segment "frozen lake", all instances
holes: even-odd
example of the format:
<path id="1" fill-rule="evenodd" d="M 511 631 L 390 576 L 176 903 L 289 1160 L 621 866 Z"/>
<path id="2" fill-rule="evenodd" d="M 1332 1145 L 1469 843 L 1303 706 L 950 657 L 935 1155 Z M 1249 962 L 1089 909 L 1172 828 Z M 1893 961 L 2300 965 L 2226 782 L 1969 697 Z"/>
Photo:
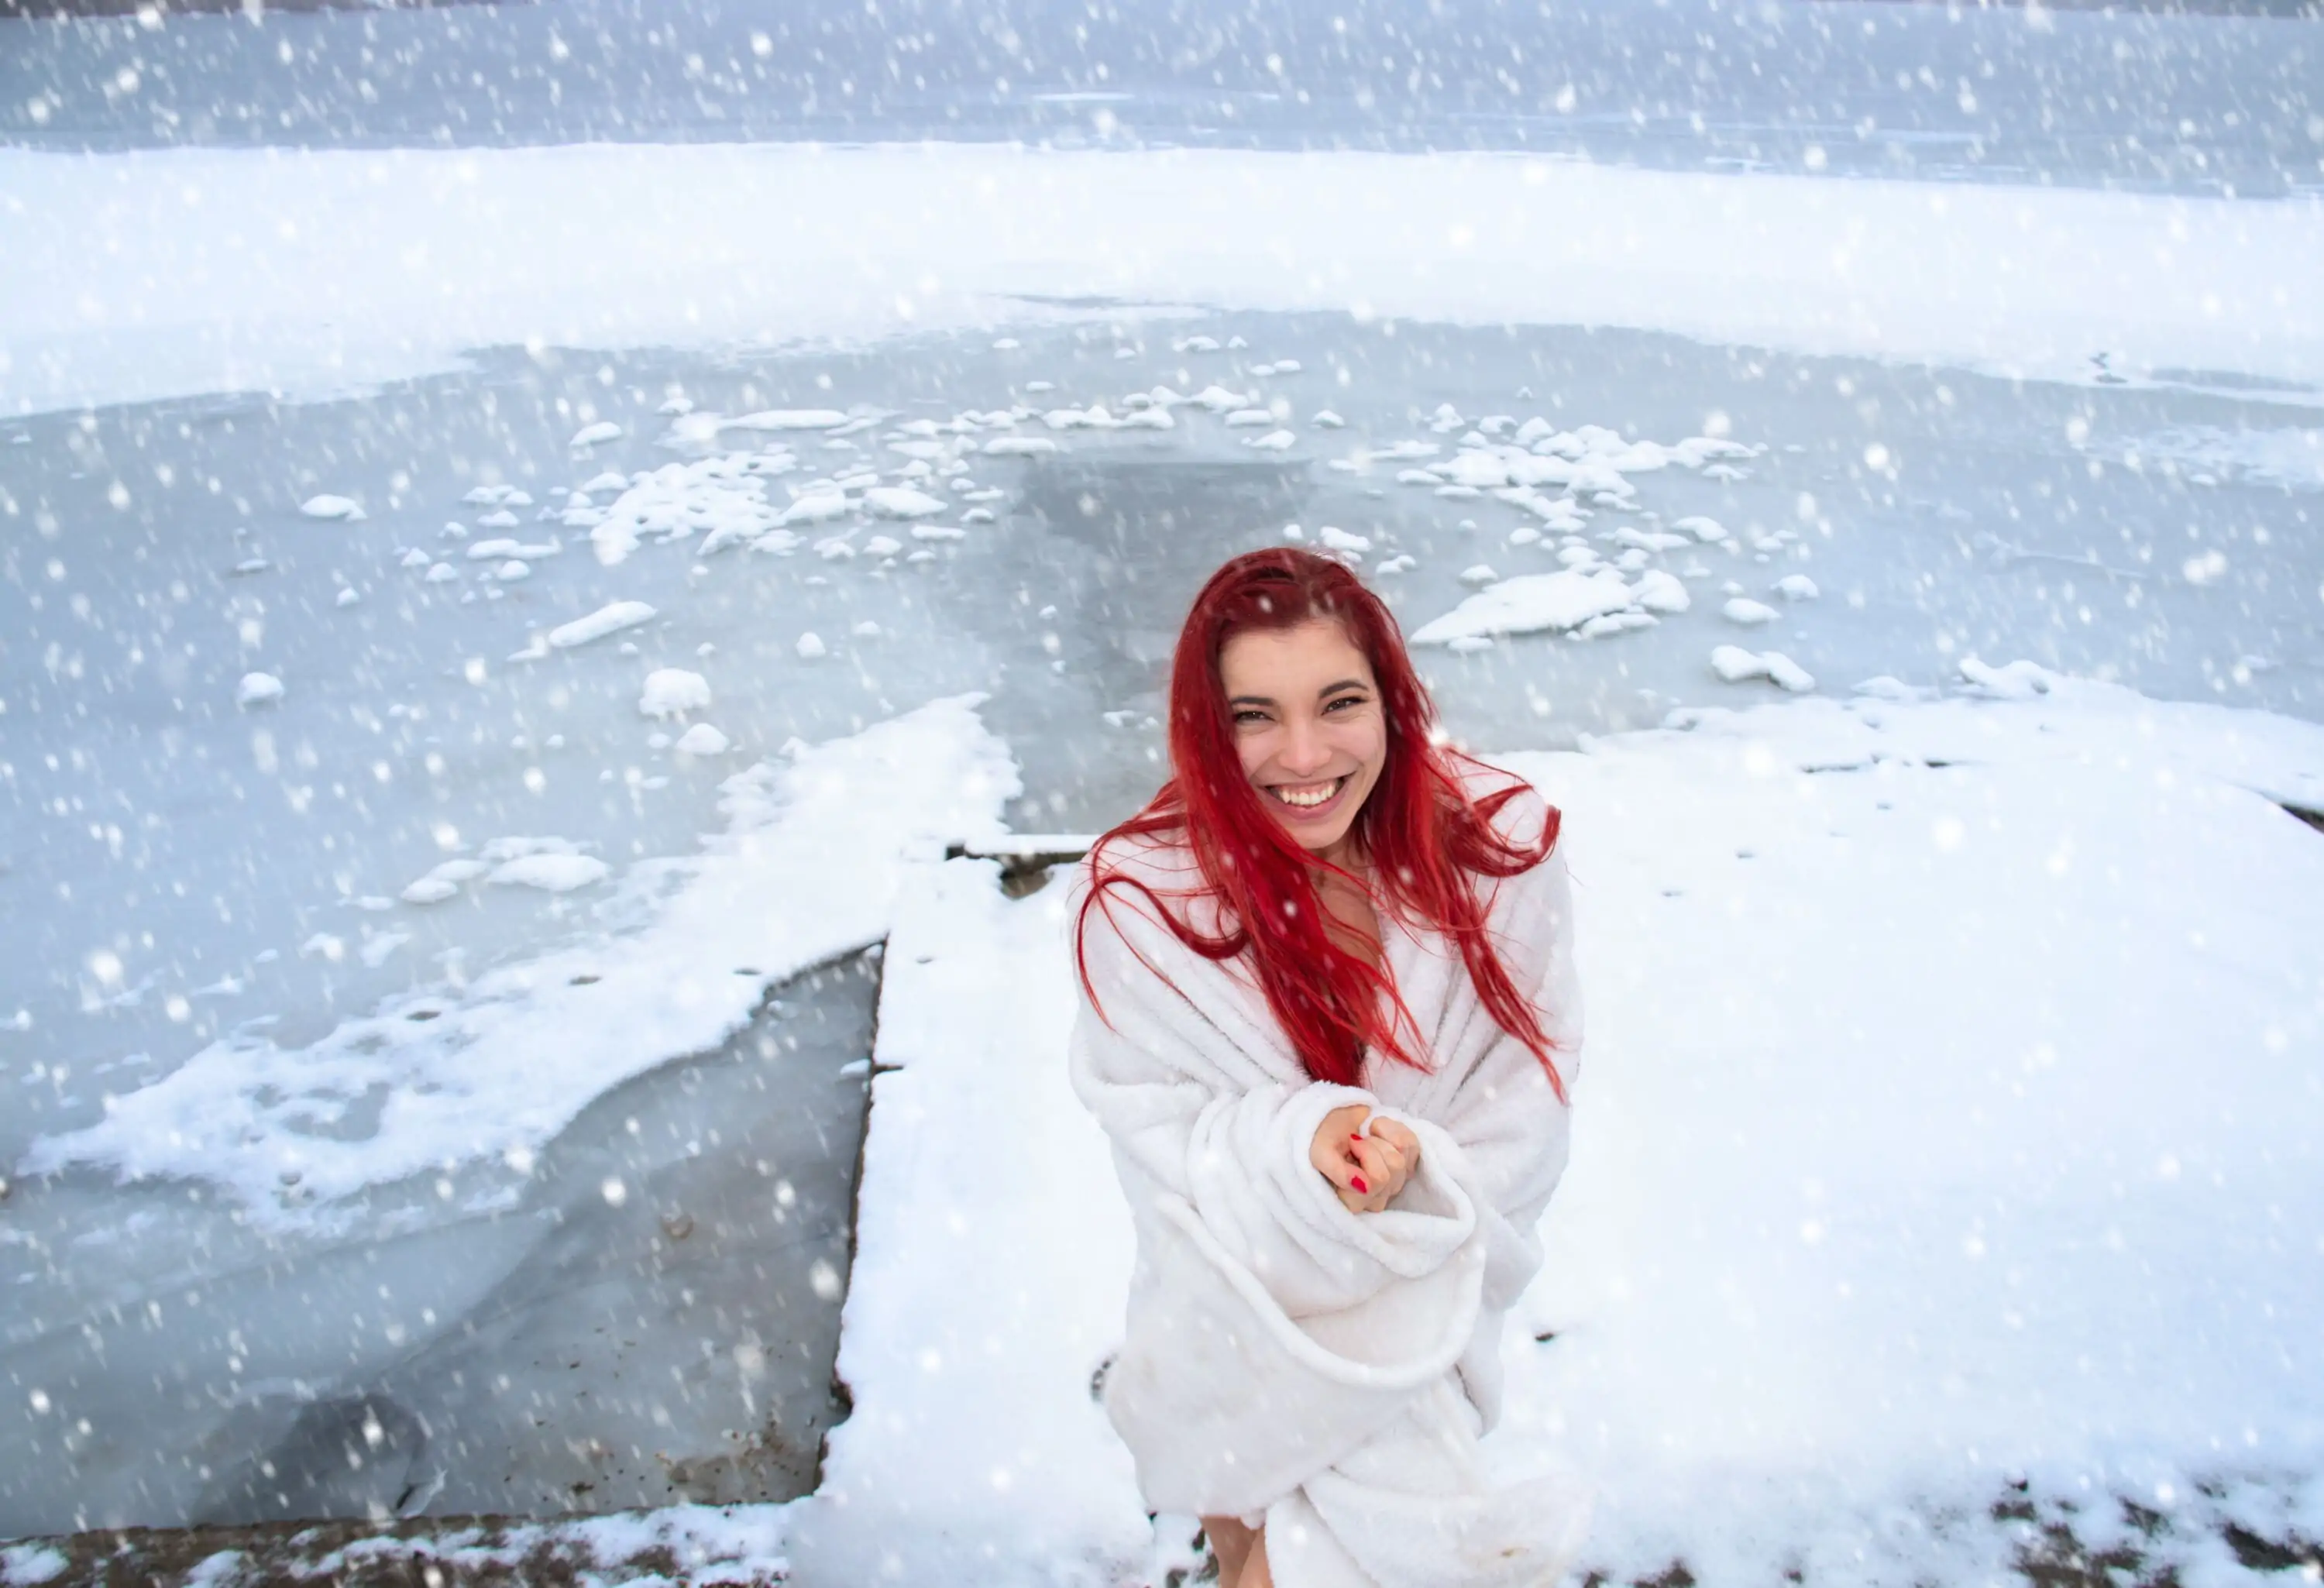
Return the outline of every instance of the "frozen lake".
<path id="1" fill-rule="evenodd" d="M 832 1390 L 889 872 L 760 873 L 727 911 L 815 919 L 770 955 L 703 936 L 715 1011 L 656 1026 L 617 1063 L 546 1041 L 464 1140 L 399 1121 L 546 977 L 584 990 L 807 794 L 752 769 L 944 764 L 850 753 L 884 724 L 970 691 L 1018 770 L 927 819 L 1086 833 L 1126 815 L 1160 776 L 1159 685 L 1183 604 L 1222 557 L 1293 534 L 1359 560 L 1415 632 L 1502 579 L 1564 572 L 1663 593 L 1637 626 L 1499 634 L 1420 656 L 1452 733 L 1481 750 L 1562 749 L 1692 707 L 1785 698 L 1768 679 L 1721 681 L 1717 647 L 1775 652 L 1831 696 L 1880 676 L 1909 693 L 2021 659 L 2165 697 L 2324 716 L 2324 375 L 2296 240 L 2324 189 L 2324 60 L 2312 19 L 1787 4 L 1321 10 L 1029 8 L 1007 30 L 953 9 L 553 0 L 531 6 L 0 24 L 0 1537 L 141 1521 L 577 1510 L 791 1496 L 811 1487 Z M 1085 258 L 1057 251 L 1090 168 L 1001 161 L 838 164 L 804 198 L 800 165 L 705 150 L 698 193 L 654 149 L 529 163 L 507 144 L 918 140 L 1030 144 L 1138 173 Z M 185 148 L 483 149 L 410 165 Z M 1729 185 L 1738 287 L 1690 228 Z M 1522 455 L 1565 483 L 1528 497 L 1477 460 Z M 1625 208 L 1618 166 L 1704 178 Z M 1865 293 L 1831 309 L 1812 272 L 1758 273 L 1794 254 Z M 1242 180 L 1321 197 L 1286 221 Z M 516 194 L 572 226 L 497 222 Z M 427 1086 L 381 1079 L 406 1041 Z M 912 215 L 949 194 L 979 229 Z M 167 1090 L 180 1073 L 222 1078 L 208 1101 Z M 1928 228 L 1858 244 L 1909 207 Z M 1467 167 L 1380 157 L 1486 150 Z M 1167 150 L 1259 152 L 1173 168 Z"/>
<path id="2" fill-rule="evenodd" d="M 106 149 L 205 144 L 382 147 L 716 140 L 1013 140 L 1057 147 L 1522 151 L 1675 170 L 1783 170 L 2267 196 L 2319 189 L 2320 59 L 2312 0 L 2255 0 L 2200 16 L 2132 7 L 1998 7 L 1782 3 L 1388 3 L 1328 6 L 1182 0 L 1165 10 L 1047 0 L 1000 11 L 907 1 L 873 8 L 835 0 L 728 0 L 677 8 L 645 0 L 549 0 L 346 14 L 179 17 L 157 32 L 129 19 L 0 23 L 0 139 L 36 147 Z"/>

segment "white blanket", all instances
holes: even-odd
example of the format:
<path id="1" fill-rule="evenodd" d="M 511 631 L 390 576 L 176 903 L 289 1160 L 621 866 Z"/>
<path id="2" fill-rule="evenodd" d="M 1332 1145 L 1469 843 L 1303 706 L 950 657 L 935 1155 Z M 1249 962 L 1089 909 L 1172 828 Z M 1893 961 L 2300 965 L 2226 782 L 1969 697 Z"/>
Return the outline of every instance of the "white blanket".
<path id="1" fill-rule="evenodd" d="M 1383 919 L 1386 961 L 1428 1045 L 1428 1071 L 1373 1058 L 1362 1090 L 1310 1082 L 1248 971 L 1199 956 L 1157 921 L 1134 891 L 1118 888 L 1089 919 L 1086 963 L 1104 1018 L 1084 1002 L 1070 1047 L 1073 1084 L 1108 1132 L 1139 1242 L 1124 1344 L 1104 1380 L 1105 1409 L 1132 1453 L 1147 1502 L 1160 1512 L 1265 1519 L 1269 1562 L 1280 1588 L 1480 1588 L 1553 1583 L 1580 1542 L 1583 1505 L 1568 1486 L 1545 1482 L 1495 1491 L 1482 1477 L 1477 1442 L 1499 1416 L 1501 1320 L 1542 1261 L 1535 1227 L 1566 1164 L 1569 1117 L 1534 1055 L 1490 1020 L 1450 941 L 1430 929 Z M 1562 851 L 1494 889 L 1489 921 L 1514 983 L 1541 1011 L 1569 1087 L 1577 1074 L 1582 1010 L 1572 966 L 1571 890 Z M 1420 1170 L 1387 1211 L 1350 1214 L 1309 1159 L 1323 1115 L 1352 1102 L 1406 1124 L 1423 1144 Z M 1112 846 L 1111 858 L 1167 898 L 1196 880 L 1185 849 L 1149 841 Z M 1498 825 L 1514 836 L 1537 835 L 1546 807 L 1528 790 L 1505 807 Z M 1084 864 L 1074 906 L 1090 886 Z"/>

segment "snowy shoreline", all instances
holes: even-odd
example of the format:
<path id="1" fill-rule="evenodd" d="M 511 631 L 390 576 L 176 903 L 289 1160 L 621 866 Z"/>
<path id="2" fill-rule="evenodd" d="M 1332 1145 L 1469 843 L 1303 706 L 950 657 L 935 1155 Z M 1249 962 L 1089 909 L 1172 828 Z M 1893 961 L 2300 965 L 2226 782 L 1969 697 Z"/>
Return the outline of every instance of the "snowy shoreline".
<path id="1" fill-rule="evenodd" d="M 1692 175 L 1495 154 L 1421 156 L 1204 151 L 1097 153 L 942 145 L 616 145 L 446 151 L 179 151 L 88 156 L 0 151 L 0 182 L 18 241 L 0 255 L 0 412 L 23 414 L 211 392 L 263 390 L 309 399 L 456 367 L 468 350 L 505 346 L 630 347 L 863 344 L 902 330 L 982 326 L 1056 312 L 1062 302 L 1355 312 L 1360 318 L 1619 326 L 1790 351 L 1945 363 L 2024 378 L 2078 381 L 2190 370 L 2314 385 L 2324 379 L 2324 310 L 2307 290 L 2308 263 L 2324 254 L 2324 204 L 1758 174 Z"/>

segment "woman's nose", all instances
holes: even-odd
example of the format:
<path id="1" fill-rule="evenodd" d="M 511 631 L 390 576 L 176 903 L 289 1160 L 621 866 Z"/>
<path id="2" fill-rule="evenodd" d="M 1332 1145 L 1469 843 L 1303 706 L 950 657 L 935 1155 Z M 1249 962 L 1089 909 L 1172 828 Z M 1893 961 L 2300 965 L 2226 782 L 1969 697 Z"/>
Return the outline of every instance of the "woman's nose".
<path id="1" fill-rule="evenodd" d="M 1305 776 L 1321 771 L 1330 762 L 1332 750 L 1314 725 L 1296 721 L 1287 725 L 1283 748 L 1277 758 L 1286 770 L 1296 776 Z"/>

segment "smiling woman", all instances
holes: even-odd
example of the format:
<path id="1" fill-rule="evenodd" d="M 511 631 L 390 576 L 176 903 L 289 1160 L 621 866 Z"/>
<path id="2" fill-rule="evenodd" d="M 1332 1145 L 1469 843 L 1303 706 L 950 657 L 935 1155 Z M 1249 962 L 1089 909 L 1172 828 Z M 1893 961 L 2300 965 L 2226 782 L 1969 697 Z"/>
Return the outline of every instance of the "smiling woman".
<path id="1" fill-rule="evenodd" d="M 1173 658 L 1170 736 L 1174 776 L 1139 815 L 1100 839 L 1084 867 L 1075 917 L 1084 1005 L 1071 1048 L 1074 1084 L 1110 1135 L 1140 1246 L 1124 1347 L 1104 1379 L 1103 1399 L 1156 1510 L 1200 1515 L 1228 1588 L 1264 1588 L 1277 1580 L 1335 1588 L 1420 1582 L 1461 1585 L 1551 1581 L 1578 1542 L 1581 1507 L 1555 1484 L 1488 1485 L 1477 1443 L 1499 1416 L 1500 1319 L 1541 1262 L 1535 1228 L 1567 1159 L 1567 1092 L 1582 1034 L 1559 816 L 1523 784 L 1438 744 L 1433 709 L 1385 606 L 1342 564 L 1290 548 L 1231 559 L 1198 595 Z"/>

